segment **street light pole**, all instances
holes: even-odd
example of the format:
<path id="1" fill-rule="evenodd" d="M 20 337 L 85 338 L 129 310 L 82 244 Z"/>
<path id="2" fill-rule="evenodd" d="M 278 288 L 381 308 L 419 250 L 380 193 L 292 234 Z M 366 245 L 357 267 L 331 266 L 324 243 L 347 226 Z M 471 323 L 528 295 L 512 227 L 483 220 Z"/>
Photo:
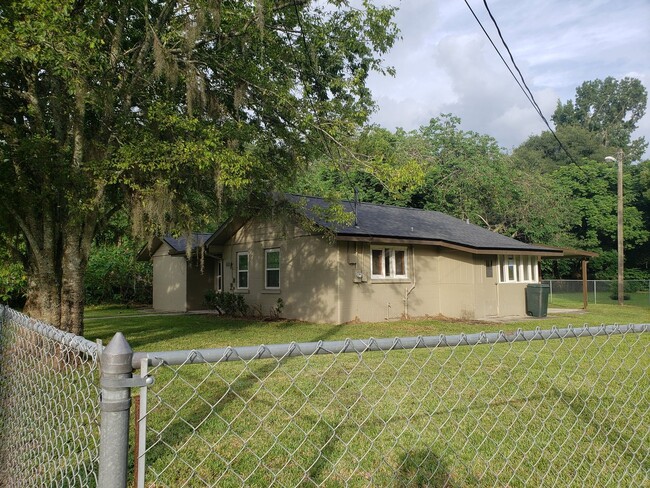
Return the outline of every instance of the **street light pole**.
<path id="1" fill-rule="evenodd" d="M 609 162 L 617 162 L 618 167 L 617 188 L 618 197 L 617 210 L 617 248 L 618 258 L 617 295 L 617 300 L 619 305 L 623 305 L 624 301 L 624 255 L 623 244 L 624 240 L 623 233 L 623 149 L 618 149 L 616 158 L 609 156 L 604 159 Z"/>

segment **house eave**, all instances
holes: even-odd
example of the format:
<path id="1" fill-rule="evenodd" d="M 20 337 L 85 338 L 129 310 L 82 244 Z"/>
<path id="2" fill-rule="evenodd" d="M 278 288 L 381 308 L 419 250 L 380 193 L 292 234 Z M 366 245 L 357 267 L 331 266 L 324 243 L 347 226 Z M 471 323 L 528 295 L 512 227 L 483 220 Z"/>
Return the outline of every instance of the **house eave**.
<path id="1" fill-rule="evenodd" d="M 510 254 L 508 255 L 533 255 L 545 257 L 563 257 L 563 250 L 559 248 L 552 248 L 545 246 L 536 246 L 530 249 L 519 249 L 494 247 L 490 248 L 479 248 L 441 240 L 402 238 L 379 236 L 361 236 L 355 235 L 337 234 L 336 239 L 341 241 L 360 242 L 372 242 L 400 245 L 412 245 L 433 246 L 442 247 L 467 252 L 472 254 L 481 255 Z"/>
<path id="2" fill-rule="evenodd" d="M 155 236 L 151 241 L 143 246 L 136 256 L 136 261 L 146 262 L 151 260 L 153 255 L 163 243 L 163 240 Z"/>
<path id="3" fill-rule="evenodd" d="M 212 246 L 221 246 L 227 242 L 227 240 L 243 227 L 249 219 L 247 218 L 230 218 L 205 241 L 204 246 L 209 253 Z"/>

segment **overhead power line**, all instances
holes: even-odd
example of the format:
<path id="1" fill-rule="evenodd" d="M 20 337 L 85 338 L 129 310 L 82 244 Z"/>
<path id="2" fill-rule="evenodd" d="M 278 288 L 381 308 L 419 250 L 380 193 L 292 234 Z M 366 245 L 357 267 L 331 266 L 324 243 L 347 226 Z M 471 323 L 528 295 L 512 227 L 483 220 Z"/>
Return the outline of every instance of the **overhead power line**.
<path id="1" fill-rule="evenodd" d="M 515 74 L 497 46 L 496 45 L 467 0 L 463 0 L 468 8 L 495 50 L 515 81 L 553 136 L 561 148 L 567 155 L 573 164 L 575 164 L 581 171 L 585 172 L 580 165 L 564 145 L 548 121 L 536 100 L 514 58 L 510 49 L 503 36 L 500 28 L 488 5 L 487 0 L 482 0 L 485 8 L 497 31 L 499 37 L 509 56 L 511 62 L 518 74 L 519 78 Z"/>

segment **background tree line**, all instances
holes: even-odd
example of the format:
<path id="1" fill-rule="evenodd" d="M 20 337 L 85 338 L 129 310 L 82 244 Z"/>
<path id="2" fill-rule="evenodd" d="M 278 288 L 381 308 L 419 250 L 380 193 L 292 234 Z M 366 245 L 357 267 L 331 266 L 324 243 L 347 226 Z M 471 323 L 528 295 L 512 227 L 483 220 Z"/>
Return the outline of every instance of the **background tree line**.
<path id="1" fill-rule="evenodd" d="M 350 199 L 356 187 L 363 201 L 438 210 L 526 242 L 580 249 L 597 252 L 599 256 L 590 261 L 590 278 L 613 279 L 616 275 L 617 197 L 617 167 L 605 161 L 605 157 L 615 155 L 620 147 L 624 152 L 624 227 L 627 279 L 650 279 L 650 160 L 641 160 L 648 145 L 644 138 L 633 139 L 632 134 L 646 109 L 647 92 L 639 80 L 631 78 L 619 80 L 609 77 L 604 80 L 587 81 L 577 88 L 575 100 L 559 102 L 551 120 L 555 122 L 557 138 L 549 131 L 530 137 L 508 155 L 491 136 L 459 129 L 460 119 L 449 114 L 431 119 L 430 124 L 408 132 L 399 129 L 394 132 L 375 126 L 365 127 L 352 142 L 350 152 L 361 162 L 373 158 L 381 163 L 368 167 L 358 164 L 343 172 L 328 161 L 316 161 L 293 190 Z M 577 278 L 580 271 L 579 262 L 559 261 L 548 265 L 544 276 L 559 278 Z"/>
<path id="2" fill-rule="evenodd" d="M 83 306 L 90 301 L 139 298 L 138 284 L 147 284 L 146 271 L 133 262 L 136 252 L 151 235 L 213 229 L 236 208 L 256 212 L 264 208 L 270 191 L 293 191 L 350 198 L 356 186 L 363 200 L 439 210 L 525 241 L 576 247 L 601 252 L 591 269 L 597 277 L 613 277 L 615 238 L 615 169 L 602 160 L 620 147 L 626 153 L 626 241 L 628 270 L 648 273 L 649 162 L 640 160 L 647 142 L 630 138 L 646 107 L 647 92 L 638 80 L 594 80 L 579 86 L 574 100 L 559 102 L 553 118 L 559 136 L 573 156 L 568 158 L 548 132 L 532 137 L 508 155 L 491 136 L 460 130 L 460 120 L 443 114 L 415 131 L 391 131 L 366 124 L 374 103 L 365 82 L 371 70 L 390 74 L 381 57 L 395 43 L 394 9 L 332 0 L 332 5 L 307 0 L 204 3 L 199 0 L 154 1 L 28 0 L 0 5 L 0 213 L 0 300 L 24 301 L 24 311 L 70 332 L 83 333 Z M 556 269 L 558 275 L 572 275 L 572 269 Z"/>
<path id="3" fill-rule="evenodd" d="M 650 160 L 638 161 L 648 145 L 643 138 L 632 140 L 631 135 L 645 110 L 646 91 L 637 79 L 584 82 L 576 91 L 576 101 L 559 102 L 553 117 L 558 137 L 567 150 L 563 149 L 550 131 L 532 136 L 509 154 L 490 136 L 460 129 L 460 119 L 450 114 L 443 114 L 415 131 L 392 131 L 376 126 L 366 126 L 348 138 L 345 146 L 320 158 L 313 158 L 295 183 L 283 187 L 288 191 L 341 199 L 352 199 L 356 188 L 361 201 L 436 210 L 446 213 L 523 241 L 595 251 L 600 255 L 591 261 L 590 278 L 613 279 L 616 275 L 616 167 L 603 159 L 622 146 L 625 155 L 624 188 L 626 275 L 627 279 L 650 279 Z M 131 238 L 132 214 L 122 211 L 112 217 L 105 229 L 95 238 L 86 273 L 85 294 L 87 303 L 144 303 L 151 297 L 151 266 L 147 263 L 136 263 L 135 255 L 145 240 Z M 19 303 L 26 290 L 25 269 L 8 259 L 0 270 L 1 299 Z M 578 262 L 560 261 L 547 264 L 545 277 L 578 278 Z M 207 217 L 201 230 L 212 230 L 219 222 L 215 215 Z M 591 106 L 599 106 L 608 116 L 597 116 Z"/>

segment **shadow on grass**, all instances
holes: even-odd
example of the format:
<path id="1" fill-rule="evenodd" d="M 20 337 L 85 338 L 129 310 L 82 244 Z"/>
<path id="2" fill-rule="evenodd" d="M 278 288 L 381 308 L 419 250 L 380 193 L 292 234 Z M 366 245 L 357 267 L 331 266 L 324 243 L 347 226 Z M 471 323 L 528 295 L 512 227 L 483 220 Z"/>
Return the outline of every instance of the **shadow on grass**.
<path id="1" fill-rule="evenodd" d="M 395 486 L 400 487 L 419 487 L 442 488 L 450 488 L 460 486 L 458 483 L 455 483 L 444 461 L 434 452 L 430 449 L 423 448 L 407 452 L 403 457 L 400 469 L 395 480 Z"/>
<path id="2" fill-rule="evenodd" d="M 87 323 L 85 337 L 92 342 L 100 338 L 107 345 L 117 331 L 122 332 L 134 351 L 147 351 L 177 349 L 190 349 L 216 347 L 224 347 L 228 345 L 260 345 L 265 340 L 256 333 L 268 326 L 270 332 L 267 341 L 274 335 L 293 337 L 296 342 L 324 341 L 330 339 L 343 329 L 344 325 L 324 325 L 314 328 L 314 324 L 292 321 L 270 322 L 249 319 L 197 314 L 197 315 L 127 317 L 123 318 L 100 319 Z M 201 337 L 195 341 L 182 340 L 208 333 L 212 344 L 201 344 Z M 304 331 L 310 329 L 314 332 L 319 331 L 316 336 L 311 337 Z M 301 333 L 291 334 L 292 329 Z"/>
<path id="3" fill-rule="evenodd" d="M 213 332 L 217 334 L 225 332 L 231 333 L 245 330 L 250 328 L 259 327 L 259 322 L 248 319 L 226 318 L 211 316 L 193 315 L 173 317 L 167 316 L 107 319 L 101 323 L 95 322 L 86 325 L 86 339 L 93 341 L 100 338 L 106 344 L 110 341 L 114 334 L 119 331 L 123 333 L 134 350 L 151 350 L 150 344 L 160 343 L 198 334 L 204 332 Z"/>
<path id="4" fill-rule="evenodd" d="M 617 451 L 621 457 L 628 460 L 628 466 L 634 466 L 639 471 L 650 473 L 650 453 L 645 448 L 643 435 L 632 435 L 640 433 L 635 432 L 631 433 L 617 429 L 614 424 L 606 419 L 607 412 L 595 411 L 589 407 L 588 402 L 577 392 L 569 392 L 552 387 L 554 394 L 572 410 L 577 417 L 583 421 L 590 431 L 594 431 L 598 437 L 604 437 L 606 446 L 610 449 Z M 626 469 L 627 472 L 634 473 L 635 470 Z"/>
<path id="5" fill-rule="evenodd" d="M 277 361 L 263 360 L 258 367 L 250 365 L 246 368 L 246 373 L 241 374 L 227 387 L 213 390 L 213 398 L 218 399 L 214 404 L 203 401 L 196 401 L 189 409 L 185 409 L 182 417 L 177 417 L 167 425 L 157 438 L 164 441 L 152 446 L 147 455 L 147 464 L 153 464 L 159 457 L 163 457 L 170 446 L 184 446 L 195 433 L 195 427 L 204 423 L 209 416 L 219 414 L 232 402 L 239 401 L 243 398 L 252 398 L 260 384 L 282 366 L 290 357 Z M 326 340 L 336 334 L 341 326 L 335 325 L 327 328 L 323 333 L 312 339 L 314 341 Z M 249 321 L 243 320 L 239 322 L 243 328 L 249 325 L 258 325 Z M 226 327 L 232 327 L 232 321 L 228 320 L 228 325 L 224 324 L 215 330 Z M 151 342 L 151 336 L 147 336 L 146 342 Z M 318 472 L 318 460 L 314 466 Z M 185 368 L 192 368 L 194 365 L 186 365 Z M 138 344 L 135 339 L 132 344 Z M 149 413 L 155 416 L 155 411 Z M 326 449 L 326 443 L 322 449 Z"/>

